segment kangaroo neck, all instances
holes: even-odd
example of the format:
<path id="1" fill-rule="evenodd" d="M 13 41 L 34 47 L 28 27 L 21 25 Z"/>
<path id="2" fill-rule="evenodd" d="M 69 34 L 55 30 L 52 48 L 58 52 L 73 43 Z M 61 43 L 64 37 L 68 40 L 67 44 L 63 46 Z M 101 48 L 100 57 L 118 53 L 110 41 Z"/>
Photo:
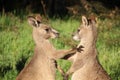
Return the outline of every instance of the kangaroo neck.
<path id="1" fill-rule="evenodd" d="M 51 54 L 51 51 L 52 53 L 55 49 L 53 45 L 51 44 L 49 40 L 44 38 L 40 36 L 38 38 L 38 35 L 34 35 L 33 38 L 35 42 L 37 49 L 38 49 L 46 53 L 47 54 Z"/>
<path id="2" fill-rule="evenodd" d="M 37 43 L 35 43 L 37 47 L 44 49 L 48 49 L 53 47 L 49 40 L 40 38 L 40 39 L 35 42 Z"/>
<path id="3" fill-rule="evenodd" d="M 81 39 L 81 41 L 77 47 L 82 46 L 83 46 L 83 50 L 82 48 L 83 52 L 82 50 L 83 54 L 89 54 L 87 55 L 95 54 L 96 56 L 96 50 L 97 52 L 96 47 L 96 41 L 92 39 L 91 40 L 89 39 Z"/>
<path id="4" fill-rule="evenodd" d="M 87 48 L 89 48 L 96 45 L 96 40 L 92 37 L 88 36 L 88 38 L 86 38 L 87 36 L 83 38 L 80 40 L 80 41 L 79 45 L 77 46 L 82 45 Z"/>

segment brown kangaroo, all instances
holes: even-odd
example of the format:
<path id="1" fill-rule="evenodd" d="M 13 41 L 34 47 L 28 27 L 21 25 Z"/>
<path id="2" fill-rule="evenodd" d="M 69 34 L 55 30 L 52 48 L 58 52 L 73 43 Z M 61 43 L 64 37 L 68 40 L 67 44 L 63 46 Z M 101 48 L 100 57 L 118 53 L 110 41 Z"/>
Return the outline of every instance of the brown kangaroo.
<path id="1" fill-rule="evenodd" d="M 35 47 L 34 54 L 31 60 L 28 65 L 27 64 L 24 68 L 19 74 L 16 79 L 17 80 L 55 80 L 55 73 L 56 67 L 55 60 L 59 58 L 61 58 L 68 54 L 71 54 L 76 52 L 76 49 L 64 50 L 56 50 L 53 46 L 49 41 L 50 38 L 54 38 L 58 37 L 59 33 L 48 25 L 42 23 L 40 19 L 39 20 L 37 16 L 37 18 L 32 16 L 29 16 L 28 18 L 28 22 L 33 28 L 33 38 L 35 42 Z"/>
<path id="2" fill-rule="evenodd" d="M 77 41 L 80 41 L 79 45 L 78 46 L 78 47 L 82 47 L 83 48 L 82 50 L 84 51 L 79 52 L 75 52 L 77 53 L 67 59 L 70 60 L 73 62 L 72 65 L 68 71 L 67 70 L 66 76 L 70 75 L 71 74 L 72 74 L 72 78 L 70 79 L 75 80 L 111 80 L 107 73 L 106 72 L 100 64 L 97 57 L 97 51 L 96 47 L 97 35 L 97 31 L 95 18 L 88 19 L 84 16 L 82 16 L 82 24 L 75 34 L 73 35 L 73 39 Z"/>

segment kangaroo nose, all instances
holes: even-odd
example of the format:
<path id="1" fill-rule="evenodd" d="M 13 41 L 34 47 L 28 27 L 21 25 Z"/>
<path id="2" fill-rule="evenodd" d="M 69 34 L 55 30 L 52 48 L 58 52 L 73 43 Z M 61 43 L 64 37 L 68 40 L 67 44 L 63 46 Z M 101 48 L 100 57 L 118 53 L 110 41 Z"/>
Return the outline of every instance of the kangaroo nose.
<path id="1" fill-rule="evenodd" d="M 59 33 L 55 33 L 58 35 L 59 35 Z"/>
<path id="2" fill-rule="evenodd" d="M 59 33 L 58 32 L 56 33 L 57 37 L 59 37 Z"/>
<path id="3" fill-rule="evenodd" d="M 74 35 L 74 33 L 72 33 L 72 38 Z"/>

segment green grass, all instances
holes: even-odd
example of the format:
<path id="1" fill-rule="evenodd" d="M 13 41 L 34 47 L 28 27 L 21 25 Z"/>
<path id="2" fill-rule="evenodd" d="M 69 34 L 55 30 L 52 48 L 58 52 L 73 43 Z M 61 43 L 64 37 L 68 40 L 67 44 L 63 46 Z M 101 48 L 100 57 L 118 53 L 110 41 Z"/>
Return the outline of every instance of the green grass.
<path id="1" fill-rule="evenodd" d="M 33 54 L 34 47 L 34 43 L 32 39 L 32 27 L 29 26 L 26 19 L 20 19 L 17 17 L 13 15 L 1 15 L 0 18 L 0 80 L 15 80 L 15 78 L 19 72 L 28 61 L 29 63 L 29 61 Z M 113 20 L 108 19 L 102 20 L 99 19 L 98 22 L 98 32 L 99 32 L 97 44 L 97 48 L 99 53 L 98 56 L 99 59 L 104 68 L 108 73 L 111 76 L 112 80 L 120 80 L 120 30 L 119 32 L 120 28 L 120 19 L 118 18 Z M 79 20 L 71 19 L 65 20 L 55 19 L 51 19 L 50 22 L 51 26 L 60 32 L 60 38 L 55 40 L 51 40 L 54 45 L 57 49 L 67 49 L 73 46 L 77 43 L 73 41 L 71 37 L 71 35 L 79 26 L 80 25 Z M 71 63 L 67 61 L 63 60 L 58 60 L 58 63 L 66 72 L 69 68 Z M 57 79 L 55 80 L 62 80 L 61 74 L 57 71 Z"/>

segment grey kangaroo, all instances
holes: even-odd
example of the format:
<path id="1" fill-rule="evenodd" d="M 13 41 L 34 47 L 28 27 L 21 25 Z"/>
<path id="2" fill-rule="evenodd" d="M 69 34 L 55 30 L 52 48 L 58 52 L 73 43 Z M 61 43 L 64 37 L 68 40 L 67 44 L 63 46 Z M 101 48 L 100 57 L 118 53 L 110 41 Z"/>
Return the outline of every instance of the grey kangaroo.
<path id="1" fill-rule="evenodd" d="M 111 79 L 108 75 L 107 73 L 103 68 L 99 62 L 97 57 L 97 53 L 98 53 L 96 48 L 97 34 L 96 21 L 94 17 L 89 19 L 88 19 L 84 16 L 82 16 L 82 25 L 78 28 L 77 32 L 73 34 L 73 39 L 77 41 L 81 41 L 80 42 L 77 47 L 82 47 L 82 51 L 81 52 L 77 52 L 72 56 L 67 59 L 73 62 L 72 63 L 72 64 L 70 68 L 66 73 L 66 80 L 67 80 L 68 77 L 71 73 L 72 75 L 71 80 L 111 80 Z"/>
<path id="2" fill-rule="evenodd" d="M 56 65 L 55 61 L 58 59 L 63 57 L 68 54 L 72 54 L 76 52 L 77 49 L 73 48 L 75 49 L 63 50 L 56 50 L 50 42 L 49 39 L 51 38 L 55 38 L 59 36 L 59 33 L 51 27 L 48 25 L 42 23 L 39 17 L 29 16 L 28 19 L 28 23 L 32 26 L 33 30 L 33 37 L 35 44 L 34 54 L 31 60 L 28 65 L 27 64 L 19 74 L 16 79 L 17 80 L 55 80 L 55 75 Z"/>

